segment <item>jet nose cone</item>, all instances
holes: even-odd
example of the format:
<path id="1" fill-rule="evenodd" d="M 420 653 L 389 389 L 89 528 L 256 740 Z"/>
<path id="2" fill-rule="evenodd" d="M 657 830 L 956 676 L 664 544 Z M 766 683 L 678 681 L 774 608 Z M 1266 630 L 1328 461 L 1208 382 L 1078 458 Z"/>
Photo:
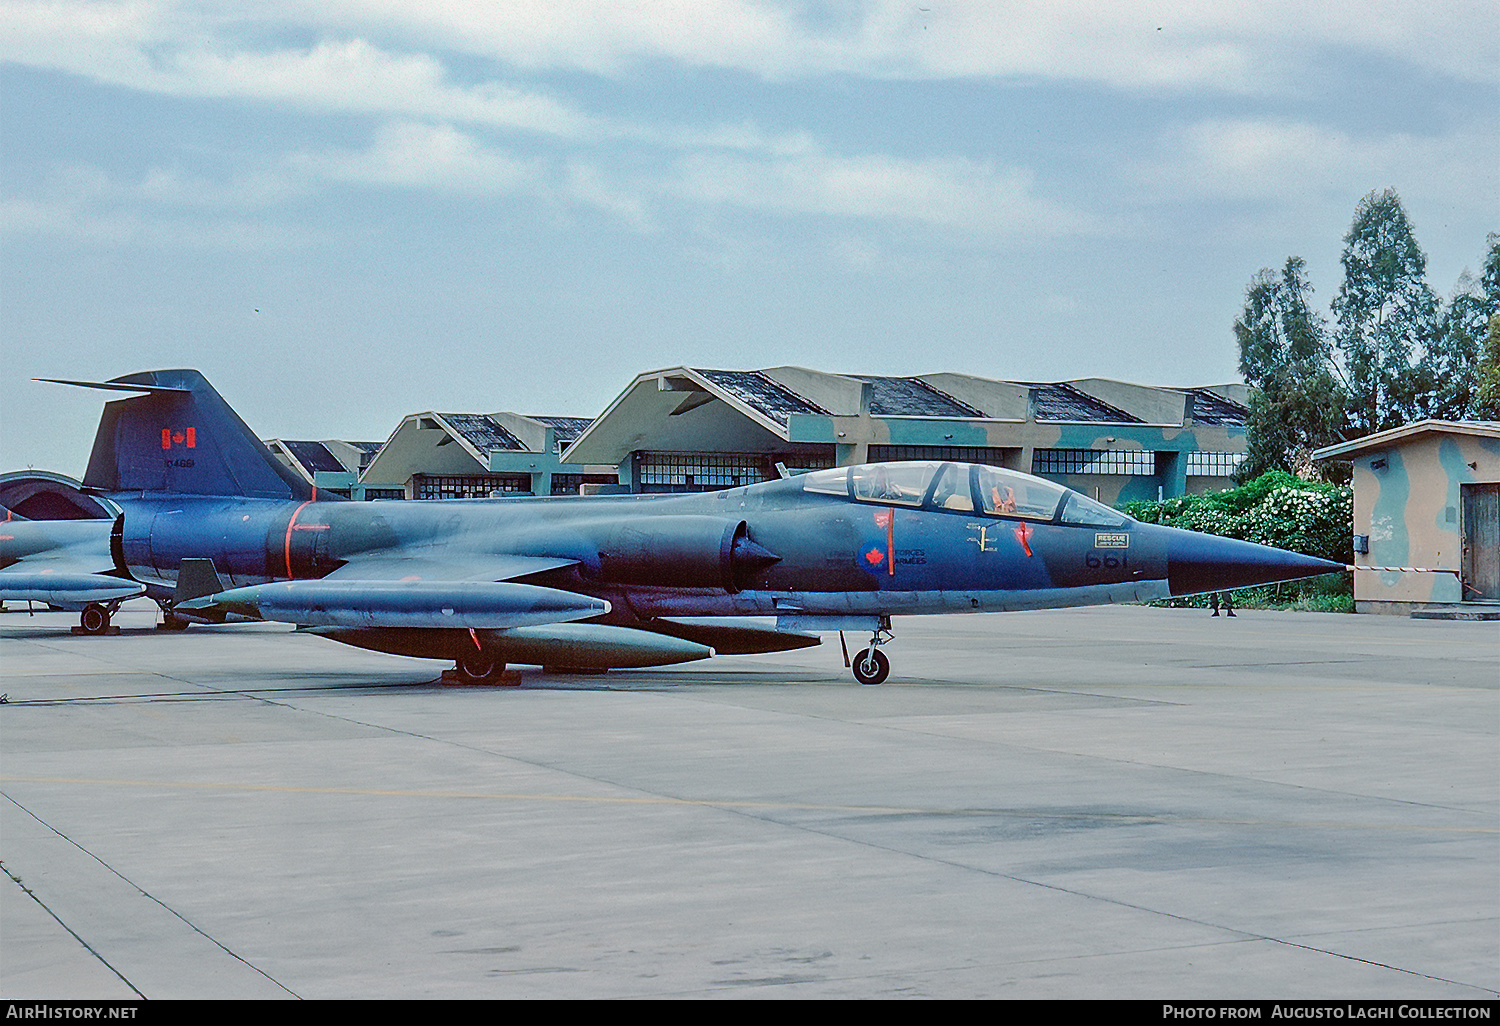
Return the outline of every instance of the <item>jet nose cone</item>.
<path id="1" fill-rule="evenodd" d="M 1164 527 L 1167 558 L 1167 576 L 1171 594 L 1175 597 L 1261 585 L 1343 571 L 1343 564 L 1250 542 L 1180 529 Z"/>

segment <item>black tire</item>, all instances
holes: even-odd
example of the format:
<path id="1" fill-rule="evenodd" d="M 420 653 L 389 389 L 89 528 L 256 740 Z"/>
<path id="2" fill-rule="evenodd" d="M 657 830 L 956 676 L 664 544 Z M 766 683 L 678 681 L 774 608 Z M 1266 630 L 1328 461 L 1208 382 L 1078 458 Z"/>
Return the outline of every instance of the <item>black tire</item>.
<path id="1" fill-rule="evenodd" d="M 111 617 L 109 610 L 105 607 L 97 603 L 90 603 L 81 612 L 80 623 L 85 633 L 93 635 L 103 634 L 109 629 Z"/>
<path id="2" fill-rule="evenodd" d="M 890 661 L 879 649 L 868 649 L 856 655 L 853 661 L 852 671 L 856 679 L 863 685 L 880 685 L 887 677 L 890 670 Z"/>
<path id="3" fill-rule="evenodd" d="M 456 665 L 460 678 L 471 683 L 486 683 L 500 679 L 507 665 L 492 655 L 477 648 L 466 648 L 456 657 Z"/>
<path id="4" fill-rule="evenodd" d="M 170 613 L 164 613 L 163 620 L 159 627 L 161 630 L 176 631 L 184 631 L 190 626 L 191 622 L 185 619 L 176 616 Z"/>

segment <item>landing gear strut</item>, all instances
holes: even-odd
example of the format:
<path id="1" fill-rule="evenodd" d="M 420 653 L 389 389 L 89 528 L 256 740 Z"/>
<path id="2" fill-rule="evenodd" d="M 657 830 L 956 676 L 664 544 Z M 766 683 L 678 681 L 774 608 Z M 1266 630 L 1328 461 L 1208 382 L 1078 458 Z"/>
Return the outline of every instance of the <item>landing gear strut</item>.
<path id="1" fill-rule="evenodd" d="M 890 630 L 888 617 L 881 617 L 879 625 L 873 634 L 868 647 L 856 654 L 852 661 L 851 668 L 854 676 L 863 685 L 879 685 L 886 680 L 890 671 L 890 662 L 887 656 L 879 650 L 879 646 L 890 641 L 893 636 Z"/>
<path id="2" fill-rule="evenodd" d="M 157 625 L 156 630 L 171 631 L 185 631 L 192 622 L 173 613 L 171 603 L 161 600 L 156 600 L 164 619 Z"/>

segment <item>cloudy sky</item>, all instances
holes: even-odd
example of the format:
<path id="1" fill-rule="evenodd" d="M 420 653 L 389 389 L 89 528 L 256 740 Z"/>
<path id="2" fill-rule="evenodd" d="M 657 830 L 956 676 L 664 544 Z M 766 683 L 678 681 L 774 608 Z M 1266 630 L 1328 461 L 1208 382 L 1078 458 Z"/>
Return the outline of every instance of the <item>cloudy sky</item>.
<path id="1" fill-rule="evenodd" d="M 1103 376 L 1155 384 L 1215 383 L 1237 377 L 1231 326 L 1255 271 L 1303 255 L 1324 308 L 1339 286 L 1341 240 L 1361 196 L 1391 186 L 1403 197 L 1440 295 L 1482 264 L 1486 233 L 1500 230 L 1500 12 L 1493 0 L 1137 0 L 959 0 L 238 0 L 0 0 L 0 334 L 5 366 L 0 413 L 0 471 L 30 466 L 82 474 L 102 395 L 32 382 L 34 376 L 102 379 L 152 367 L 199 367 L 263 437 L 381 439 L 416 410 L 596 414 L 640 371 L 679 365 L 743 368 L 789 364 L 860 373 L 961 372 L 1019 380 Z"/>

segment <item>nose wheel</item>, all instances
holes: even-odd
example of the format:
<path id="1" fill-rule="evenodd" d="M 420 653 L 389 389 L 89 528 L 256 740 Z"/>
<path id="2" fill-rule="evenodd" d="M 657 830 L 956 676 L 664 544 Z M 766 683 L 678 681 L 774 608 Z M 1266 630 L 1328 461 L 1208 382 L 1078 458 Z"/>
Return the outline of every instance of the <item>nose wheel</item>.
<path id="1" fill-rule="evenodd" d="M 862 685 L 879 685 L 888 677 L 890 665 L 888 657 L 872 645 L 855 656 L 851 667 L 853 675 Z"/>
<path id="2" fill-rule="evenodd" d="M 878 647 L 890 641 L 893 637 L 889 628 L 889 617 L 882 616 L 868 646 L 854 655 L 851 662 L 845 652 L 846 662 L 858 682 L 864 685 L 879 685 L 887 679 L 890 671 L 890 660 Z"/>

